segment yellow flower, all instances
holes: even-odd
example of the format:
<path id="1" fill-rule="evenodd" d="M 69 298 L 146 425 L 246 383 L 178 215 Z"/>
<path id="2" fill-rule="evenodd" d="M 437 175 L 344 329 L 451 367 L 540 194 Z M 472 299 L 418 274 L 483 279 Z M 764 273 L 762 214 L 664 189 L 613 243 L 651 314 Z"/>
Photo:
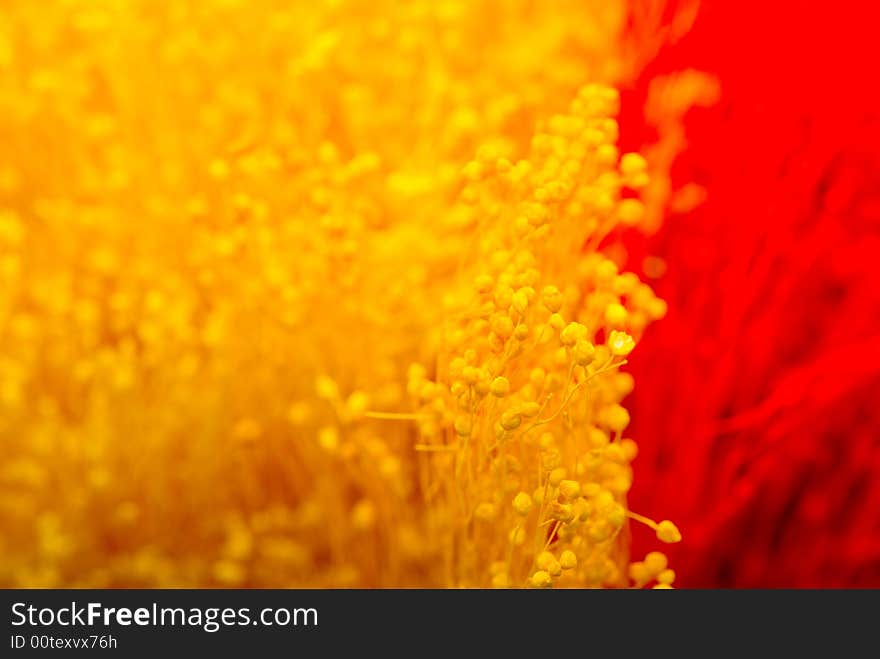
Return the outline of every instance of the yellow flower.
<path id="1" fill-rule="evenodd" d="M 618 356 L 626 356 L 635 348 L 635 342 L 631 336 L 624 332 L 614 330 L 610 332 L 607 343 L 613 355 Z"/>
<path id="2" fill-rule="evenodd" d="M 619 85 L 633 78 L 641 61 L 622 42 L 628 11 L 624 2 L 543 3 L 477 2 L 230 2 L 226 0 L 43 2 L 8 0 L 0 11 L 0 435 L 5 459 L 0 470 L 0 586 L 210 586 L 291 587 L 627 585 L 624 520 L 635 450 L 622 450 L 627 382 L 620 365 L 647 324 L 665 313 L 665 304 L 599 246 L 622 225 L 652 226 L 658 216 L 675 141 L 665 141 L 643 155 L 618 152 Z M 680 121 L 651 106 L 655 123 Z M 543 551 L 557 558 L 536 572 Z M 662 522 L 661 541 L 675 536 Z"/>

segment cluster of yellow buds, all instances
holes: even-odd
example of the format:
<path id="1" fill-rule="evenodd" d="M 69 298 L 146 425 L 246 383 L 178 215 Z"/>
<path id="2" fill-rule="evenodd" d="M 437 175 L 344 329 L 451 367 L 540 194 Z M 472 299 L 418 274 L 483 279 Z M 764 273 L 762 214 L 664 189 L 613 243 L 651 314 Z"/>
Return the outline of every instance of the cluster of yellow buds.
<path id="1" fill-rule="evenodd" d="M 665 315 L 665 304 L 635 274 L 619 272 L 618 266 L 595 249 L 619 225 L 636 225 L 645 214 L 637 193 L 649 183 L 645 160 L 636 153 L 619 154 L 617 146 L 619 97 L 614 88 L 590 85 L 579 91 L 568 112 L 550 117 L 534 136 L 527 159 L 514 160 L 512 153 L 485 148 L 463 168 L 462 215 L 474 228 L 474 244 L 463 254 L 460 276 L 470 282 L 445 298 L 448 319 L 436 340 L 439 347 L 434 364 L 411 368 L 408 391 L 418 403 L 422 482 L 430 534 L 444 548 L 447 582 L 467 586 L 597 586 L 626 584 L 625 547 L 620 538 L 627 521 L 626 495 L 631 486 L 636 443 L 623 435 L 631 418 L 620 402 L 633 388 L 633 378 L 621 370 L 646 324 Z"/>
<path id="2" fill-rule="evenodd" d="M 0 539 L 0 586 L 298 586 L 621 585 L 626 580 L 625 503 L 636 445 L 624 435 L 629 416 L 620 403 L 634 382 L 621 368 L 645 326 L 665 311 L 648 286 L 601 254 L 598 247 L 619 226 L 640 226 L 659 204 L 637 195 L 653 179 L 641 155 L 617 153 L 617 83 L 632 77 L 638 61 L 621 43 L 630 13 L 624 1 L 569 2 L 334 0 L 290 4 L 265 0 L 6 0 L 0 7 Z"/>

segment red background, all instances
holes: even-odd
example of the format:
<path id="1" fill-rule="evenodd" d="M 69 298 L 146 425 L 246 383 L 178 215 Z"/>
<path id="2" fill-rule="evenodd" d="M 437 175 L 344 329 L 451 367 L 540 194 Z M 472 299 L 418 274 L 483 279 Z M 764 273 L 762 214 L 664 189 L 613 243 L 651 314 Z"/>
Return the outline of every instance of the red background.
<path id="1" fill-rule="evenodd" d="M 631 434 L 640 444 L 632 509 L 678 523 L 686 539 L 669 552 L 679 576 L 677 585 L 695 587 L 880 586 L 880 309 L 880 132 L 877 96 L 877 11 L 865 3 L 705 3 L 689 36 L 665 48 L 628 95 L 630 112 L 640 107 L 649 80 L 658 73 L 689 67 L 711 72 L 720 78 L 723 99 L 711 109 L 694 109 L 687 117 L 689 148 L 673 169 L 676 182 L 695 181 L 708 189 L 707 203 L 687 215 L 672 215 L 655 237 L 627 236 L 632 267 L 637 270 L 645 253 L 662 255 L 669 267 L 656 289 L 669 303 L 669 315 L 649 329 L 632 360 L 637 386 L 629 401 L 633 418 Z M 633 529 L 636 554 L 657 544 L 646 529 Z M 622 136 L 634 147 L 653 138 L 647 129 Z"/>

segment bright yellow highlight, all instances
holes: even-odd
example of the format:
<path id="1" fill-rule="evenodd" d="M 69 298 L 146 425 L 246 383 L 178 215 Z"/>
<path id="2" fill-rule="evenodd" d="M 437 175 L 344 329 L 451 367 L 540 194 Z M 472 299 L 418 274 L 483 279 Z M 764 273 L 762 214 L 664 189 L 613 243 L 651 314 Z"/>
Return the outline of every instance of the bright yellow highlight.
<path id="1" fill-rule="evenodd" d="M 633 577 L 625 532 L 635 444 L 622 436 L 630 420 L 621 402 L 634 383 L 622 369 L 646 326 L 666 311 L 652 290 L 598 248 L 618 227 L 653 222 L 662 210 L 667 162 L 618 151 L 618 83 L 632 78 L 641 62 L 621 36 L 628 17 L 624 2 L 344 1 L 280 3 L 264 0 L 7 0 L 0 10 L 0 577 L 5 586 L 512 587 L 670 585 L 675 575 L 655 558 Z M 664 543 L 681 539 L 669 521 L 656 528 Z"/>

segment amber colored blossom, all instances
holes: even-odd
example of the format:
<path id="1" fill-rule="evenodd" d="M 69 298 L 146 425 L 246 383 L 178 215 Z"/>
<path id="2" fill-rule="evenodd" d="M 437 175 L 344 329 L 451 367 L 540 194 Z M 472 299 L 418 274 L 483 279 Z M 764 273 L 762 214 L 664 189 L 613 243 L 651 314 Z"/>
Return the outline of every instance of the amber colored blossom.
<path id="1" fill-rule="evenodd" d="M 640 155 L 619 150 L 619 85 L 632 80 L 651 54 L 655 39 L 632 37 L 659 22 L 660 13 L 633 13 L 624 2 L 341 2 L 8 0 L 0 9 L 0 582 L 9 586 L 303 586 L 671 586 L 675 575 L 657 550 L 630 562 L 628 520 L 650 525 L 660 543 L 682 539 L 673 522 L 648 520 L 626 505 L 637 451 L 621 401 L 634 386 L 625 366 L 648 324 L 665 314 L 666 304 L 601 246 L 615 245 L 619 229 L 656 221 L 666 197 L 670 157 L 682 146 L 673 135 Z M 673 104 L 656 119 L 668 128 L 678 124 L 682 109 Z"/>

